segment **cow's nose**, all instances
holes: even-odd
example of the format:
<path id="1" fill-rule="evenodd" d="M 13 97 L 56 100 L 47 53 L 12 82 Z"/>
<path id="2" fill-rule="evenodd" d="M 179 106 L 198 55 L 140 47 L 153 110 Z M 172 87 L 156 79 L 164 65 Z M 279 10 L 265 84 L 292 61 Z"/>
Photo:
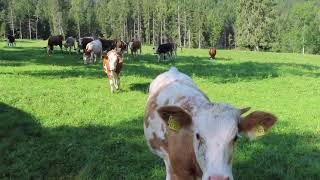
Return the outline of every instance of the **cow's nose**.
<path id="1" fill-rule="evenodd" d="M 209 175 L 208 180 L 229 180 L 229 177 L 221 176 L 210 176 Z"/>

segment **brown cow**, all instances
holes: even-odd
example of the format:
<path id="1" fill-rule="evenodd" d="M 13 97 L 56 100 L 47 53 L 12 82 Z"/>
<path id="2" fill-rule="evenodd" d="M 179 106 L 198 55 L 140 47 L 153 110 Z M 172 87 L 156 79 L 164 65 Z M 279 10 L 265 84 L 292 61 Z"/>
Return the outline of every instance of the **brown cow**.
<path id="1" fill-rule="evenodd" d="M 115 40 L 116 46 L 118 53 L 124 54 L 125 51 L 127 51 L 127 45 L 124 41 L 120 40 Z"/>
<path id="2" fill-rule="evenodd" d="M 216 51 L 216 49 L 214 48 L 210 48 L 209 53 L 210 57 L 210 61 L 211 60 L 215 59 Z"/>
<path id="3" fill-rule="evenodd" d="M 49 54 L 53 53 L 54 46 L 58 46 L 57 45 L 60 47 L 61 51 L 62 52 L 63 52 L 62 45 L 62 43 L 64 39 L 62 35 L 58 35 L 56 36 L 51 36 L 48 38 L 47 53 Z"/>
<path id="4" fill-rule="evenodd" d="M 112 94 L 113 93 L 118 89 L 120 88 L 120 74 L 123 64 L 123 59 L 122 54 L 117 53 L 117 50 L 113 49 L 107 53 L 102 55 L 103 61 L 103 68 L 106 73 L 108 76 L 109 81 L 111 89 Z"/>
<path id="5" fill-rule="evenodd" d="M 135 56 L 137 55 L 137 51 L 139 50 L 141 55 L 141 42 L 138 40 L 133 40 L 129 43 L 129 47 L 131 51 L 131 55 Z"/>

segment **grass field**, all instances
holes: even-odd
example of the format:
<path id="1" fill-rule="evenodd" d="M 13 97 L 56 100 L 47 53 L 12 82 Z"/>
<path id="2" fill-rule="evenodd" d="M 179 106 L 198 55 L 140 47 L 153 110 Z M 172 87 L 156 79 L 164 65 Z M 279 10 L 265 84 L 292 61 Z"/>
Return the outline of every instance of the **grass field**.
<path id="1" fill-rule="evenodd" d="M 235 179 L 249 180 L 320 179 L 320 56 L 312 55 L 265 53 L 239 51 L 217 50 L 217 61 L 208 61 L 208 49 L 184 49 L 178 52 L 178 57 L 175 62 L 166 62 L 156 63 L 151 47 L 143 47 L 141 56 L 135 59 L 126 59 L 121 78 L 121 91 L 111 95 L 106 75 L 102 71 L 101 62 L 94 65 L 83 65 L 79 56 L 57 53 L 49 57 L 41 47 L 45 46 L 45 41 L 17 41 L 17 47 L 7 48 L 4 41 L 0 45 L 0 179 L 97 179 L 120 180 L 164 179 L 165 175 L 164 163 L 147 148 L 143 133 L 143 118 L 148 86 L 151 80 L 171 66 L 176 66 L 181 71 L 191 76 L 199 87 L 215 102 L 226 102 L 240 108 L 250 106 L 254 110 L 263 110 L 272 112 L 278 116 L 279 120 L 270 133 L 254 142 L 242 138 L 238 141 L 234 163 L 233 172 Z"/>

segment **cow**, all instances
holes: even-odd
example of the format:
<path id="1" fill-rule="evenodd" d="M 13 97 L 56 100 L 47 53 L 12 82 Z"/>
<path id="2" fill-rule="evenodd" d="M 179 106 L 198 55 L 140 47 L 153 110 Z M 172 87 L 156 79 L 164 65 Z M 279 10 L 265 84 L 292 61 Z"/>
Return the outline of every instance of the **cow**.
<path id="1" fill-rule="evenodd" d="M 120 88 L 120 74 L 123 64 L 123 58 L 122 54 L 119 54 L 115 48 L 107 53 L 102 55 L 103 61 L 103 68 L 107 75 L 108 75 L 109 83 L 111 88 L 111 92 L 113 93 Z"/>
<path id="2" fill-rule="evenodd" d="M 98 39 L 101 41 L 102 45 L 102 50 L 107 52 L 115 48 L 116 48 L 116 42 L 113 40 L 109 40 L 101 38 Z"/>
<path id="3" fill-rule="evenodd" d="M 157 47 L 153 48 L 155 50 L 155 54 L 157 54 L 158 58 L 158 63 L 163 55 L 163 59 L 165 59 L 166 54 L 167 56 L 168 54 L 169 58 L 171 58 L 175 55 L 172 55 L 175 53 L 176 47 L 175 43 L 164 43 L 166 44 L 161 44 Z"/>
<path id="4" fill-rule="evenodd" d="M 58 45 L 63 53 L 62 46 L 63 39 L 64 39 L 62 35 L 58 35 L 56 36 L 51 36 L 48 38 L 47 53 L 49 54 L 53 53 L 54 46 L 57 46 Z"/>
<path id="5" fill-rule="evenodd" d="M 8 47 L 12 46 L 10 47 L 15 46 L 16 46 L 15 39 L 15 37 L 13 35 L 9 34 L 7 35 L 7 39 Z"/>
<path id="6" fill-rule="evenodd" d="M 94 40 L 87 44 L 85 51 L 84 49 L 83 58 L 84 64 L 93 63 L 95 63 L 98 55 L 100 57 L 102 54 L 102 45 L 100 40 Z"/>
<path id="7" fill-rule="evenodd" d="M 214 48 L 210 48 L 209 53 L 210 57 L 210 61 L 211 60 L 215 59 L 216 51 L 216 49 Z"/>
<path id="8" fill-rule="evenodd" d="M 83 37 L 79 39 L 78 42 L 78 48 L 76 50 L 77 54 L 80 54 L 81 50 L 83 50 L 83 53 L 85 51 L 87 44 L 94 40 L 94 38 L 92 37 Z"/>
<path id="9" fill-rule="evenodd" d="M 119 40 L 115 40 L 115 42 L 118 53 L 124 54 L 125 51 L 127 51 L 127 43 L 123 42 L 125 41 Z"/>
<path id="10" fill-rule="evenodd" d="M 131 55 L 134 56 L 138 55 L 137 54 L 138 49 L 140 54 L 141 54 L 141 42 L 138 40 L 133 40 L 129 43 L 129 47 L 131 51 Z"/>
<path id="11" fill-rule="evenodd" d="M 239 109 L 229 104 L 213 102 L 199 89 L 189 76 L 180 72 L 174 66 L 170 70 L 156 77 L 150 85 L 148 98 L 144 116 L 144 133 L 150 150 L 164 160 L 166 168 L 166 179 L 185 180 L 197 179 L 208 180 L 233 180 L 232 169 L 233 150 L 239 133 L 242 133 L 251 139 L 254 139 L 257 130 L 266 131 L 272 127 L 277 120 L 276 116 L 269 112 L 255 111 L 246 116 L 241 116 L 251 108 Z"/>
<path id="12" fill-rule="evenodd" d="M 66 51 L 67 51 L 69 47 L 69 53 L 70 55 L 71 51 L 72 46 L 75 50 L 75 39 L 71 36 L 67 38 L 64 44 L 64 47 Z"/>

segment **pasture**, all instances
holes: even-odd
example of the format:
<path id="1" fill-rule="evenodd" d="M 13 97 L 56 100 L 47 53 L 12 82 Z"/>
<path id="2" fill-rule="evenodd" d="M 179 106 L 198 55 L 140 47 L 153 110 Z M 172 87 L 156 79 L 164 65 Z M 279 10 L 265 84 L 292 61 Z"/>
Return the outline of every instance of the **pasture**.
<path id="1" fill-rule="evenodd" d="M 233 169 L 235 179 L 257 180 L 278 179 L 320 179 L 320 56 L 312 55 L 286 54 L 222 50 L 217 50 L 216 61 L 209 61 L 208 49 L 178 49 L 178 57 L 175 62 L 165 62 L 157 63 L 150 46 L 143 46 L 141 55 L 134 59 L 129 57 L 125 60 L 121 78 L 121 91 L 111 95 L 106 75 L 102 71 L 101 63 L 85 66 L 80 56 L 64 54 L 57 51 L 49 57 L 42 48 L 46 45 L 45 41 L 27 41 L 17 41 L 17 47 L 8 48 L 3 40 L 0 45 L 0 179 L 103 179 L 118 180 L 165 179 L 164 163 L 149 151 L 144 138 L 143 129 L 143 118 L 148 86 L 152 79 L 172 66 L 176 66 L 179 70 L 191 76 L 196 83 L 208 96 L 213 102 L 226 102 L 238 107 L 250 107 L 254 110 L 263 110 L 272 112 L 280 119 L 267 135 L 253 142 L 241 137 L 237 144 Z"/>

